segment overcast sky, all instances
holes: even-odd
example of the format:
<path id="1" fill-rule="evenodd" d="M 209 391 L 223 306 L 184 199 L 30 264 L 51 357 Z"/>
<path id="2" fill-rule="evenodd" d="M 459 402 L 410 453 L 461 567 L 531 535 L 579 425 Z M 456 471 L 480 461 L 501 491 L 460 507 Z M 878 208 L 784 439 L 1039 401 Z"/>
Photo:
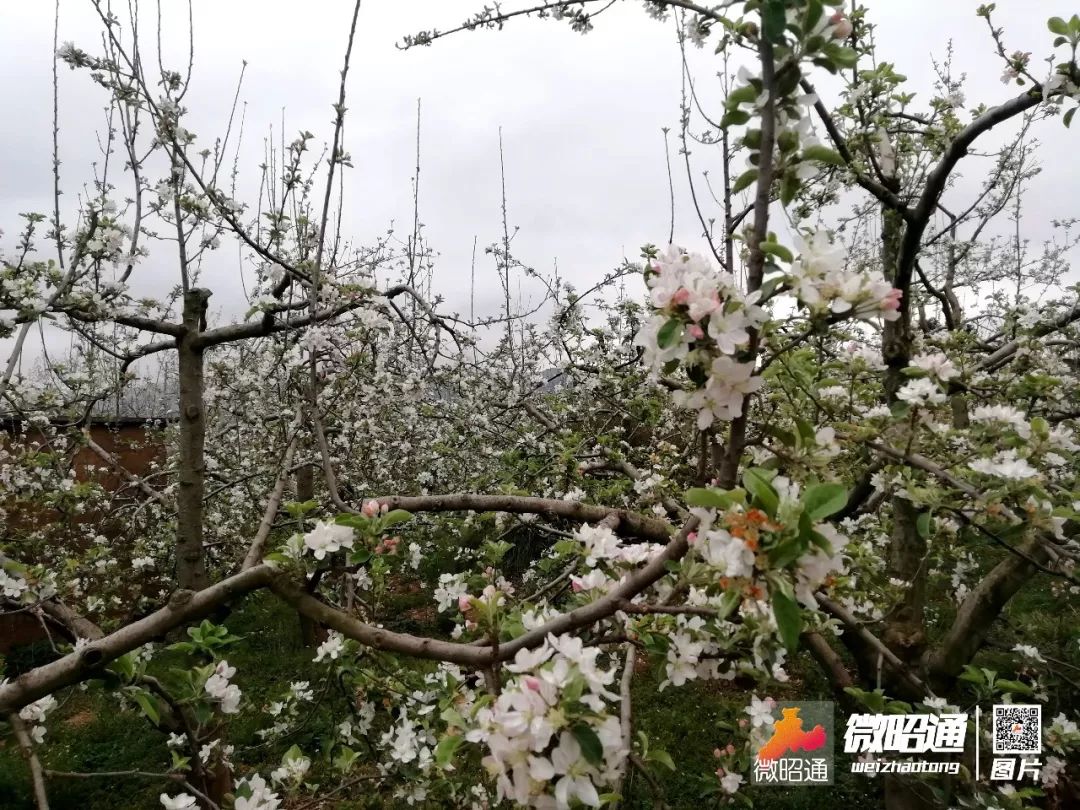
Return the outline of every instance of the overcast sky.
<path id="1" fill-rule="evenodd" d="M 346 234 L 359 243 L 370 243 L 396 219 L 403 235 L 409 229 L 417 98 L 423 103 L 420 205 L 428 239 L 440 253 L 435 284 L 448 298 L 447 308 L 467 312 L 469 260 L 475 235 L 483 247 L 501 234 L 498 131 L 503 128 L 510 224 L 520 230 L 514 246 L 518 258 L 544 271 L 557 260 L 563 275 L 586 287 L 645 243 L 666 241 L 669 213 L 662 127 L 677 127 L 681 67 L 673 27 L 650 19 L 635 0 L 624 1 L 598 19 L 595 31 L 582 37 L 563 23 L 521 19 L 499 32 L 465 32 L 426 48 L 400 51 L 395 44 L 418 28 L 451 28 L 484 3 L 467 0 L 364 0 L 348 87 L 347 147 L 356 165 L 347 175 Z M 242 59 L 248 63 L 242 94 L 246 109 L 241 189 L 256 191 L 264 138 L 284 118 L 287 138 L 306 128 L 322 143 L 332 135 L 331 115 L 352 5 L 351 0 L 309 0 L 303 3 L 261 0 L 194 0 L 195 62 L 187 125 L 206 147 L 224 130 Z M 51 210 L 50 142 L 53 2 L 7 1 L 0 10 L 0 96 L 5 122 L 0 131 L 0 224 L 6 249 L 18 227 L 17 212 Z M 943 58 L 950 37 L 955 45 L 954 71 L 968 73 L 967 100 L 997 103 L 1017 91 L 1000 83 L 1001 68 L 974 0 L 867 0 L 879 30 L 879 58 L 894 62 L 922 95 L 932 88 L 931 57 Z M 1055 120 L 1036 126 L 1045 171 L 1028 194 L 1029 235 L 1035 242 L 1050 236 L 1049 220 L 1079 215 L 1080 162 L 1075 157 L 1076 136 Z M 94 132 L 102 127 L 105 96 L 85 75 L 61 68 L 62 180 L 69 206 L 89 176 L 88 165 L 99 157 Z M 997 14 L 1010 50 L 1031 51 L 1037 59 L 1051 52 L 1045 18 L 1077 10 L 1070 0 L 999 0 Z M 62 0 L 59 38 L 95 52 L 101 29 L 87 1 Z M 215 291 L 214 305 L 227 314 L 241 309 L 235 254 L 219 257 L 206 281 Z M 186 62 L 186 3 L 165 0 L 165 51 L 175 68 Z M 677 161 L 676 242 L 704 250 Z M 479 269 L 479 304 L 497 300 L 490 260 Z M 694 56 L 703 88 L 720 61 L 706 51 Z M 699 169 L 720 169 L 700 147 L 695 154 Z M 151 269 L 174 283 L 174 266 L 155 264 Z M 152 21 L 156 4 L 143 2 L 144 26 Z"/>

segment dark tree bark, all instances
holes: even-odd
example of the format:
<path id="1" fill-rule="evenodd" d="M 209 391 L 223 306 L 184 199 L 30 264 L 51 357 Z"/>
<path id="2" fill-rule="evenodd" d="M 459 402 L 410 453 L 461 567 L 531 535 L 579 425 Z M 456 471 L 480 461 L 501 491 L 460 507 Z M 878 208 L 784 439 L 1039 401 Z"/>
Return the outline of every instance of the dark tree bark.
<path id="1" fill-rule="evenodd" d="M 210 290 L 192 289 L 184 294 L 183 315 L 184 334 L 177 341 L 179 376 L 179 454 L 177 506 L 177 536 L 176 559 L 178 584 L 181 589 L 201 590 L 209 585 L 203 543 L 203 503 L 205 491 L 204 349 L 195 341 L 206 326 L 205 316 Z"/>

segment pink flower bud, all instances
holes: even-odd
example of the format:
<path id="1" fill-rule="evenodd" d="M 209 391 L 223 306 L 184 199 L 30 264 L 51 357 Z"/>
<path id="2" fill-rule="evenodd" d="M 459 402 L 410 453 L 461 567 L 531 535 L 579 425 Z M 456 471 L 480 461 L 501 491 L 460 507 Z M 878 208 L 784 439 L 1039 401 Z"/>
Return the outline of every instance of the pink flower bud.
<path id="1" fill-rule="evenodd" d="M 748 725 L 748 721 L 745 719 L 741 719 L 737 722 L 740 728 L 744 728 Z"/>
<path id="2" fill-rule="evenodd" d="M 671 301 L 676 304 L 681 305 L 686 304 L 690 297 L 690 292 L 685 288 L 681 288 L 672 295 Z"/>
<path id="3" fill-rule="evenodd" d="M 541 687 L 541 683 L 539 679 L 533 676 L 527 676 L 522 680 L 527 688 L 533 691 L 539 691 Z"/>
<path id="4" fill-rule="evenodd" d="M 716 773 L 715 771 L 717 777 L 721 778 L 725 775 L 725 771 L 724 768 L 720 767 L 721 768 L 717 768 Z"/>
<path id="5" fill-rule="evenodd" d="M 572 580 L 571 588 L 572 586 L 572 591 L 576 593 L 580 592 L 583 588 L 581 581 L 576 578 Z"/>
<path id="6" fill-rule="evenodd" d="M 893 288 L 881 302 L 881 308 L 885 310 L 890 310 L 894 311 L 899 309 L 902 296 L 902 291 L 897 288 Z"/>
<path id="7" fill-rule="evenodd" d="M 716 748 L 713 752 L 714 757 L 718 758 L 718 759 L 722 757 L 723 756 L 723 752 L 720 748 Z"/>
<path id="8" fill-rule="evenodd" d="M 370 518 L 375 517 L 378 513 L 380 509 L 380 505 L 377 500 L 371 499 L 364 503 L 361 511 L 364 516 Z"/>
<path id="9" fill-rule="evenodd" d="M 844 16 L 842 12 L 837 12 L 830 17 L 830 23 L 833 27 L 832 36 L 837 39 L 846 39 L 851 35 L 853 28 L 852 23 Z"/>
<path id="10" fill-rule="evenodd" d="M 693 324 L 688 327 L 687 331 L 693 339 L 700 340 L 704 338 L 705 334 L 703 329 L 698 324 Z"/>
<path id="11" fill-rule="evenodd" d="M 726 747 L 725 751 L 729 754 L 734 754 L 736 750 L 735 746 L 733 744 L 729 743 Z"/>
<path id="12" fill-rule="evenodd" d="M 690 532 L 687 536 L 687 540 L 688 544 L 693 545 L 697 542 L 698 536 L 697 532 Z"/>
<path id="13" fill-rule="evenodd" d="M 463 595 L 459 597 L 458 604 L 459 608 L 462 613 L 468 612 L 471 608 L 471 598 L 467 595 Z"/>

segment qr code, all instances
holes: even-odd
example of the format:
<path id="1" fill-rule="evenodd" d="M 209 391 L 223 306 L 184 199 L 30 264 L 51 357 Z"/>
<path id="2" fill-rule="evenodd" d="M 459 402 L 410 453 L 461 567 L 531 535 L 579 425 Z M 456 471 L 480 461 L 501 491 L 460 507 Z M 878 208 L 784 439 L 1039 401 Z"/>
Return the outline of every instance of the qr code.
<path id="1" fill-rule="evenodd" d="M 998 755 L 1021 755 L 1040 754 L 1042 749 L 1041 728 L 1041 705 L 993 705 L 993 754 Z"/>

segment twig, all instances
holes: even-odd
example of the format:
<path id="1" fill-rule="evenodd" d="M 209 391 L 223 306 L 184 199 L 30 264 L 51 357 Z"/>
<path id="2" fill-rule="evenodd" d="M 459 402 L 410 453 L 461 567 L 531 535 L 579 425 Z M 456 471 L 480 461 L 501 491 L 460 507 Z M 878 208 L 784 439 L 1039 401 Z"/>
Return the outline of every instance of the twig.
<path id="1" fill-rule="evenodd" d="M 8 717 L 8 721 L 12 727 L 15 737 L 28 764 L 30 770 L 37 810 L 49 810 L 48 800 L 44 774 L 32 741 L 24 722 L 17 712 L 13 712 Z"/>

